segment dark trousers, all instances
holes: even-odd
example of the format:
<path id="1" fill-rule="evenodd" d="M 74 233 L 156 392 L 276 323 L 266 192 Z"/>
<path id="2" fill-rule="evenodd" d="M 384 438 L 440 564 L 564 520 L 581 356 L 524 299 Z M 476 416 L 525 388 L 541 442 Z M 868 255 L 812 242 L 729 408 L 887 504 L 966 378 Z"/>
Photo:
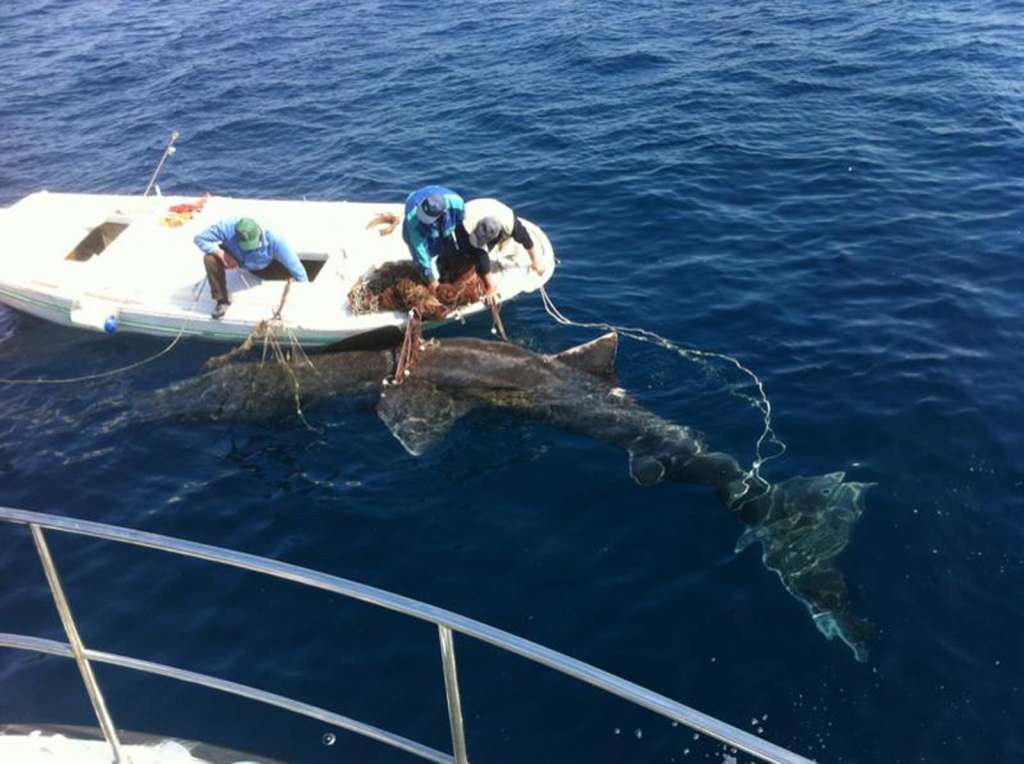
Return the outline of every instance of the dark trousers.
<path id="1" fill-rule="evenodd" d="M 208 254 L 203 257 L 212 298 L 219 303 L 230 303 L 226 282 L 226 270 L 223 260 L 215 255 Z M 268 267 L 251 272 L 262 279 L 283 280 L 291 276 L 290 272 L 279 262 L 275 260 Z"/>
<path id="2" fill-rule="evenodd" d="M 446 253 L 437 258 L 437 265 L 441 282 L 450 283 L 457 281 L 459 277 L 469 269 L 474 268 L 481 277 L 485 276 L 491 271 L 491 263 L 488 254 L 482 250 L 474 249 L 467 253 Z"/>

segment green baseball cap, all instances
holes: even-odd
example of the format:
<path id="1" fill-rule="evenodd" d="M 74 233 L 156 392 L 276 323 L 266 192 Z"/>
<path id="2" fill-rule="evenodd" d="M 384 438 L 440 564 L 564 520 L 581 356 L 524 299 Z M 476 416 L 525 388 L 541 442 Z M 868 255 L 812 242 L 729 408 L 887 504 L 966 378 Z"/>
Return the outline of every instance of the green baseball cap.
<path id="1" fill-rule="evenodd" d="M 248 252 L 255 250 L 261 246 L 262 240 L 262 231 L 260 227 L 253 219 L 247 218 L 241 218 L 236 225 L 236 236 L 240 250 Z"/>

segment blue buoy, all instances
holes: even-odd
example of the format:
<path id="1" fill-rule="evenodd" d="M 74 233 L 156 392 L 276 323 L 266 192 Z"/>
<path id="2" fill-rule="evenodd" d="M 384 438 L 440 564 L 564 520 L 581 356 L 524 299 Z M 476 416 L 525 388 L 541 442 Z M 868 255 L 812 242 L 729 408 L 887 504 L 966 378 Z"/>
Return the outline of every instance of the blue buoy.
<path id="1" fill-rule="evenodd" d="M 114 334 L 119 327 L 119 318 L 115 315 L 109 315 L 106 319 L 103 325 L 105 332 L 109 334 Z"/>

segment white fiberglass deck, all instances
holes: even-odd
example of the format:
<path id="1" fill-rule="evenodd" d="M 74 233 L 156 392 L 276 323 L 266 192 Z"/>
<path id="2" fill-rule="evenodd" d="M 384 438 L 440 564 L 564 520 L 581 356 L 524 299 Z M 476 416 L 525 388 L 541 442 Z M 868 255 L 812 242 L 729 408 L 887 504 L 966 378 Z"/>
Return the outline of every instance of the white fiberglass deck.
<path id="1" fill-rule="evenodd" d="M 218 341 L 239 342 L 261 321 L 271 318 L 280 303 L 286 281 L 264 281 L 242 270 L 227 271 L 232 305 L 223 321 L 210 320 L 212 306 L 201 254 L 193 242 L 194 235 L 223 217 L 248 216 L 286 239 L 314 275 L 310 283 L 292 283 L 281 314 L 282 327 L 307 346 L 322 346 L 385 327 L 402 327 L 407 317 L 399 312 L 352 315 L 346 298 L 353 284 L 374 266 L 410 258 L 399 229 L 384 237 L 367 225 L 378 213 L 402 214 L 402 204 L 260 200 L 210 197 L 203 209 L 177 228 L 166 224 L 172 206 L 197 202 L 197 197 L 123 196 L 38 192 L 0 212 L 0 302 L 56 323 L 102 331 L 106 318 L 116 316 L 120 331 L 162 336 L 191 335 Z M 514 241 L 505 242 L 494 259 L 494 273 L 503 300 L 538 288 L 552 275 L 555 264 L 551 244 L 539 228 L 525 220 L 546 270 L 542 277 L 530 271 L 528 254 Z M 67 259 L 87 235 L 104 225 L 117 236 L 98 253 L 82 259 Z M 462 309 L 461 316 L 484 310 L 481 303 Z"/>

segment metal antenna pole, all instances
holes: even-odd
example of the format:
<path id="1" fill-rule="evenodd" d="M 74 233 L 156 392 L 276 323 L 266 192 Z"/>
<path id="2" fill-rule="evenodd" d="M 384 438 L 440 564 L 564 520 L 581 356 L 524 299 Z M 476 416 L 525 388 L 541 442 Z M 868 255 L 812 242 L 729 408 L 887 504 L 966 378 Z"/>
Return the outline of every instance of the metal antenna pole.
<path id="1" fill-rule="evenodd" d="M 33 523 L 29 526 L 57 608 L 75 658 L 104 736 L 112 750 L 116 764 L 127 764 L 131 761 L 123 752 L 112 720 L 106 707 L 104 699 L 85 653 L 85 649 L 79 634 L 41 527 Z"/>
<path id="2" fill-rule="evenodd" d="M 176 150 L 174 145 L 180 136 L 179 131 L 173 131 L 170 137 L 170 139 L 160 160 L 152 175 L 144 192 L 143 196 L 148 196 L 150 192 L 156 183 L 156 180 L 166 161 L 170 156 L 174 154 Z"/>

